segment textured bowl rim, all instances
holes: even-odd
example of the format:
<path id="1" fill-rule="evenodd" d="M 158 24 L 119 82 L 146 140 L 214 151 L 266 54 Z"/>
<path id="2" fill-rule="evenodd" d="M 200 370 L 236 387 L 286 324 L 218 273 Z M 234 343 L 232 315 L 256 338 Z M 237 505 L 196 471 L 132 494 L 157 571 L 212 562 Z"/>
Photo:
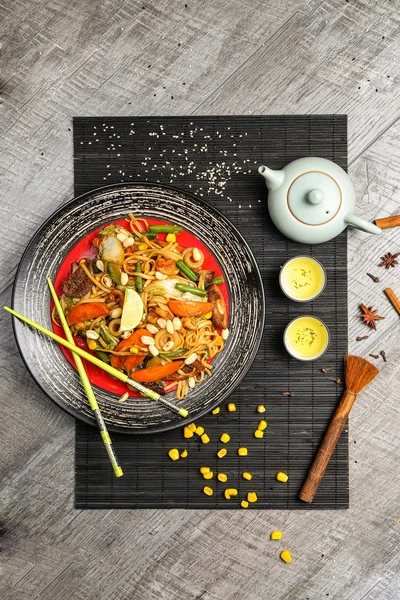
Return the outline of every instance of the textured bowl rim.
<path id="1" fill-rule="evenodd" d="M 172 421 L 148 428 L 124 428 L 107 422 L 107 427 L 111 432 L 133 435 L 148 435 L 160 433 L 183 427 L 193 421 L 203 417 L 219 406 L 235 391 L 249 371 L 258 352 L 262 339 L 265 321 L 266 308 L 265 292 L 259 266 L 249 245 L 236 226 L 217 208 L 190 192 L 165 184 L 134 180 L 129 182 L 98 187 L 73 198 L 63 203 L 54 210 L 35 232 L 29 241 L 20 259 L 14 279 L 12 291 L 11 306 L 15 309 L 15 301 L 17 282 L 26 257 L 34 241 L 54 218 L 60 210 L 65 210 L 69 205 L 79 201 L 84 202 L 86 198 L 98 194 L 110 192 L 137 186 L 164 189 L 185 195 L 207 210 L 211 209 L 234 230 L 240 242 L 245 248 L 251 260 L 260 293 L 261 300 L 254 344 L 249 356 L 247 363 L 243 370 L 239 379 L 228 386 L 218 402 L 212 403 L 192 417 L 178 421 Z M 12 317 L 12 324 L 14 336 L 19 353 L 28 372 L 37 385 L 54 404 L 75 418 L 88 425 L 96 426 L 95 419 L 84 414 L 74 407 L 67 404 L 63 400 L 52 394 L 36 379 L 33 367 L 26 360 L 20 344 L 18 328 L 22 323 L 16 317 Z M 98 386 L 93 386 L 95 390 Z"/>

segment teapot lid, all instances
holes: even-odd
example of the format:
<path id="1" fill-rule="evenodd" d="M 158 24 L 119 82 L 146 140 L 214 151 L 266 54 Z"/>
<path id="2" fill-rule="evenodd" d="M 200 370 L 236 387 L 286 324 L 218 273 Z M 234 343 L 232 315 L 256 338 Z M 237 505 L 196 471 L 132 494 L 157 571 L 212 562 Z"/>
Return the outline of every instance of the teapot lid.
<path id="1" fill-rule="evenodd" d="M 287 200 L 288 206 L 294 217 L 303 223 L 310 225 L 318 225 L 326 223 L 335 217 L 339 211 L 342 203 L 342 193 L 338 183 L 333 177 L 321 171 L 308 171 L 300 175 L 294 179 L 289 188 L 287 194 Z"/>

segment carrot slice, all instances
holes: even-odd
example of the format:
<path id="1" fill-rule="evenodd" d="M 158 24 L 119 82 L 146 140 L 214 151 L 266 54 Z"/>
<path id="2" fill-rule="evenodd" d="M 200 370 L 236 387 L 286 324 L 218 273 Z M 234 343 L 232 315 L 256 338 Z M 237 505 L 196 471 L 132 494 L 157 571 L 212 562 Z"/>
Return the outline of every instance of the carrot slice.
<path id="1" fill-rule="evenodd" d="M 111 355 L 111 357 L 110 362 L 112 367 L 119 369 L 123 366 L 124 362 L 123 357 L 118 356 L 114 355 Z"/>
<path id="2" fill-rule="evenodd" d="M 136 381 L 141 382 L 151 382 L 160 380 L 171 374 L 175 372 L 183 365 L 184 361 L 174 361 L 164 365 L 146 368 L 135 372 L 131 374 L 131 378 Z"/>
<path id="3" fill-rule="evenodd" d="M 143 361 L 145 357 L 144 356 L 136 355 L 132 355 L 131 357 L 127 357 L 123 363 L 124 368 L 128 370 L 130 370 L 136 367 Z"/>
<path id="4" fill-rule="evenodd" d="M 85 303 L 74 307 L 69 312 L 67 316 L 67 321 L 69 325 L 74 325 L 77 323 L 82 322 L 89 321 L 103 315 L 108 315 L 109 311 L 104 303 Z"/>
<path id="5" fill-rule="evenodd" d="M 186 302 L 174 300 L 171 300 L 168 304 L 168 306 L 174 315 L 183 317 L 188 316 L 198 316 L 206 314 L 212 311 L 214 306 L 212 303 L 204 302 Z"/>
<path id="6" fill-rule="evenodd" d="M 141 336 L 153 337 L 151 333 L 146 329 L 138 329 L 133 332 L 129 338 L 123 340 L 119 343 L 115 349 L 117 351 L 121 351 L 128 347 L 134 346 L 139 345 L 137 346 L 145 347 L 146 345 L 141 342 Z"/>

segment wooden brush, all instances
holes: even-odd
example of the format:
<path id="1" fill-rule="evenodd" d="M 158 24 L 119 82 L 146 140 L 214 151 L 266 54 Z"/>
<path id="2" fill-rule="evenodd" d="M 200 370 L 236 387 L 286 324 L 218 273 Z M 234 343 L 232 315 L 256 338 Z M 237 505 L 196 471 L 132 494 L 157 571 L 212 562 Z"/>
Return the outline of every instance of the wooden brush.
<path id="1" fill-rule="evenodd" d="M 336 447 L 339 438 L 358 393 L 362 391 L 379 373 L 378 369 L 368 361 L 357 356 L 351 355 L 345 357 L 345 382 L 346 388 L 332 418 L 304 483 L 299 494 L 299 498 L 304 501 L 311 503 L 313 500 L 326 469 L 332 454 Z"/>

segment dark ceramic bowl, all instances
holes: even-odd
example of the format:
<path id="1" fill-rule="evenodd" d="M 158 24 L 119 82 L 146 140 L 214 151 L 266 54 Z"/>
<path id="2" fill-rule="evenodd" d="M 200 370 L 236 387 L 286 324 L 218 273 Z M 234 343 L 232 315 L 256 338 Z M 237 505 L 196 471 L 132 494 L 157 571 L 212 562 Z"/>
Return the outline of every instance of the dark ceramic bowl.
<path id="1" fill-rule="evenodd" d="M 74 199 L 62 206 L 48 219 L 34 236 L 22 257 L 14 283 L 12 304 L 14 309 L 51 330 L 50 298 L 45 277 L 49 276 L 53 281 L 64 258 L 80 239 L 101 225 L 126 217 L 129 211 L 141 216 L 175 222 L 190 232 L 203 242 L 218 261 L 228 286 L 230 309 L 230 335 L 223 350 L 213 361 L 213 376 L 192 390 L 181 404 L 191 412 L 186 421 L 150 399 L 138 397 L 125 404 L 117 404 L 118 396 L 94 386 L 94 391 L 104 418 L 110 430 L 129 433 L 150 433 L 172 429 L 199 418 L 223 402 L 239 384 L 249 369 L 258 350 L 262 335 L 265 313 L 265 301 L 261 277 L 255 260 L 246 242 L 233 225 L 216 209 L 188 193 L 164 186 L 151 184 L 123 184 L 98 189 Z M 20 353 L 34 380 L 55 403 L 75 417 L 91 424 L 95 423 L 78 375 L 62 354 L 58 345 L 39 332 L 14 319 L 14 332 Z M 173 392 L 166 396 L 175 400 Z"/>

